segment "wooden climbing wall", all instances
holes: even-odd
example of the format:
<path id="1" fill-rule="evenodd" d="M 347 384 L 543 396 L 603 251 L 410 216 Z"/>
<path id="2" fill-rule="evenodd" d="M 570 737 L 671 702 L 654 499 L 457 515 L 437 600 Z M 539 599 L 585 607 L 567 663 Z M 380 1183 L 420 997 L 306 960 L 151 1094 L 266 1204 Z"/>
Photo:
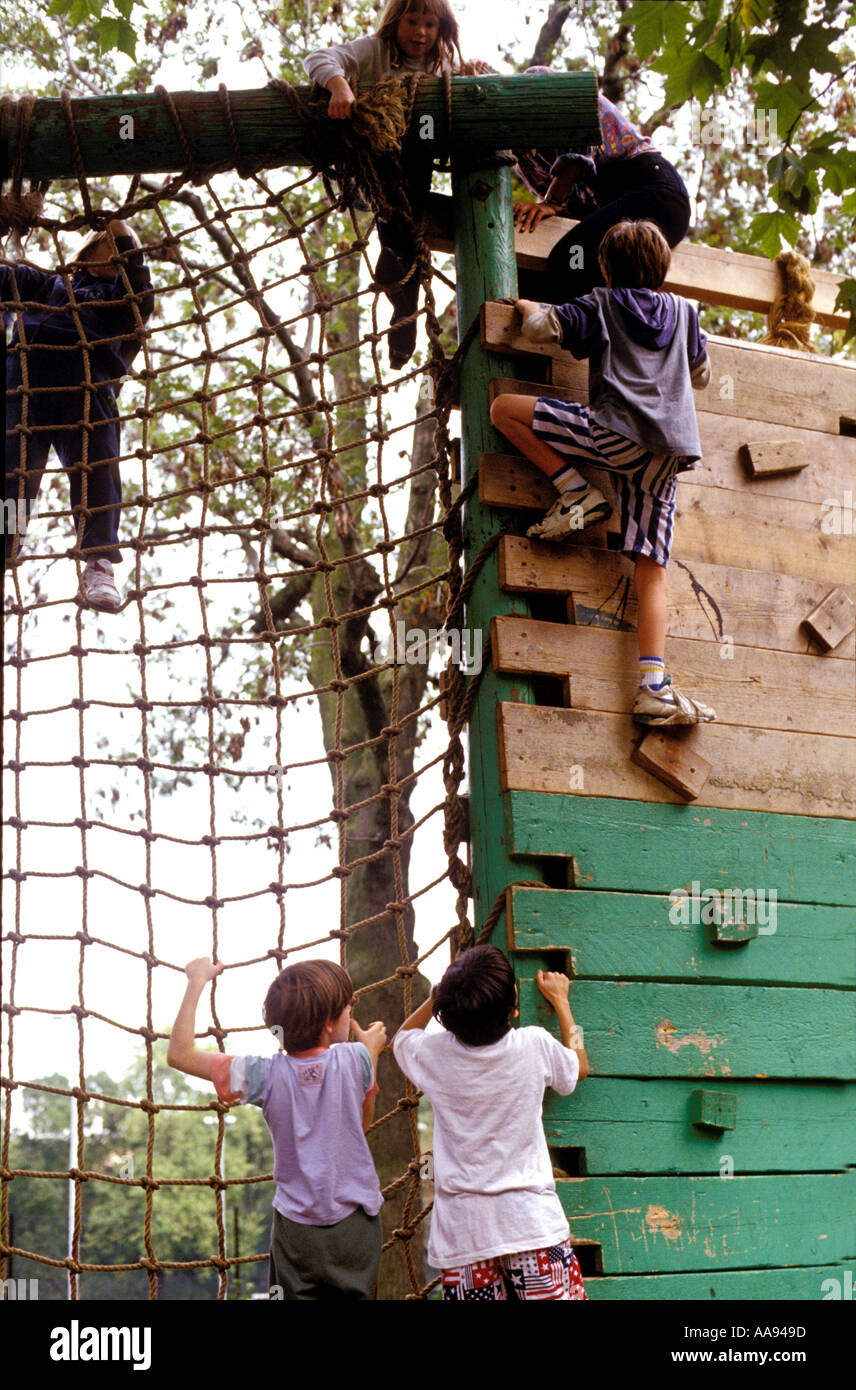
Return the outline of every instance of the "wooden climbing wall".
<path id="1" fill-rule="evenodd" d="M 496 722 L 506 851 L 520 867 L 541 865 L 549 887 L 508 889 L 504 940 L 520 980 L 521 1022 L 556 1026 L 533 981 L 538 967 L 563 969 L 573 977 L 572 1002 L 593 1071 L 570 1099 L 548 1093 L 544 1123 L 592 1299 L 821 1299 L 823 1281 L 856 1269 L 852 1215 L 856 1205 L 856 853 L 854 603 L 856 596 L 856 364 L 712 337 L 710 386 L 695 395 L 705 464 L 679 481 L 676 537 L 670 571 L 667 665 L 681 686 L 717 707 L 716 724 L 641 736 L 628 714 L 638 682 L 631 564 L 618 552 L 612 522 L 558 547 L 524 539 L 522 534 L 553 500 L 552 488 L 524 458 L 486 453 L 479 461 L 479 502 L 519 514 L 520 525 L 499 541 L 499 593 L 527 597 L 529 617 L 503 611 L 491 621 L 491 657 L 498 676 L 525 677 L 537 698 L 498 700 Z M 587 400 L 587 367 L 559 349 L 528 344 L 507 304 L 487 303 L 482 313 L 482 346 L 509 359 L 509 376 L 492 379 L 491 388 Z M 775 270 L 764 262 L 685 245 L 677 255 L 668 287 L 708 302 L 763 309 L 775 288 Z M 518 260 L 536 269 L 563 226 L 540 238 L 517 238 Z M 833 277 L 823 277 L 818 296 L 823 322 L 835 323 Z"/>

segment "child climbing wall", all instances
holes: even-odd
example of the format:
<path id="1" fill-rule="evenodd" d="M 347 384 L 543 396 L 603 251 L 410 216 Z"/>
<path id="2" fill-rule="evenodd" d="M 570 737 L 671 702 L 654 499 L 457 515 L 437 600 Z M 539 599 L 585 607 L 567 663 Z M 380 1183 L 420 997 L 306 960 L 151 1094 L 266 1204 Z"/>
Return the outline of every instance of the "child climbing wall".
<path id="1" fill-rule="evenodd" d="M 622 550 L 634 559 L 638 605 L 640 685 L 633 707 L 633 720 L 644 725 L 692 724 L 714 720 L 715 711 L 676 689 L 665 672 L 666 572 L 673 537 L 677 473 L 698 466 L 702 452 L 690 386 L 706 386 L 710 370 L 696 312 L 687 301 L 660 291 L 670 264 L 670 249 L 654 223 L 624 221 L 609 230 L 600 245 L 600 262 L 607 287 L 549 312 L 531 301 L 518 300 L 525 335 L 534 341 L 558 340 L 576 356 L 591 358 L 591 406 L 511 394 L 497 397 L 490 412 L 493 424 L 552 480 L 561 495 L 541 524 L 531 528 L 528 535 L 555 542 L 608 517 L 613 509 L 597 489 L 587 484 L 574 465 L 587 461 L 611 472 L 619 505 Z"/>

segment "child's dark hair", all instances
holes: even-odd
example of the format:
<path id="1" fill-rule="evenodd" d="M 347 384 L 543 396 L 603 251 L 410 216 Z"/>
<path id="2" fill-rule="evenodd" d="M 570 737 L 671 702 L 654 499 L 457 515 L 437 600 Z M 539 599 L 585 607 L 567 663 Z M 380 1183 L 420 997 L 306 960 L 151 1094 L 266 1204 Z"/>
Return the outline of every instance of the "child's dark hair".
<path id="1" fill-rule="evenodd" d="M 338 964 L 325 960 L 311 960 L 296 963 L 282 970 L 270 988 L 263 1004 L 264 1024 L 281 1034 L 281 1044 L 287 1052 L 305 1051 L 318 1045 L 324 1024 L 339 1017 L 353 999 L 353 985 L 348 973 Z"/>
<path id="2" fill-rule="evenodd" d="M 484 1046 L 500 1040 L 509 1031 L 511 1015 L 516 1005 L 516 986 L 512 966 L 501 950 L 491 945 L 475 946 L 464 953 L 449 966 L 433 993 L 433 1012 L 445 1028 L 461 1042 L 471 1046 Z"/>
<path id="3" fill-rule="evenodd" d="M 456 69 L 464 65 L 459 44 L 459 34 L 457 21 L 447 0 L 388 0 L 375 32 L 388 44 L 394 67 L 401 56 L 396 41 L 396 32 L 399 20 L 411 10 L 424 10 L 439 20 L 437 41 L 427 56 L 427 65 L 430 71 L 437 72 L 444 64 Z"/>
<path id="4" fill-rule="evenodd" d="M 650 220 L 623 220 L 607 230 L 600 243 L 598 260 L 606 282 L 612 288 L 660 289 L 669 270 L 671 253 L 668 243 L 660 228 Z"/>

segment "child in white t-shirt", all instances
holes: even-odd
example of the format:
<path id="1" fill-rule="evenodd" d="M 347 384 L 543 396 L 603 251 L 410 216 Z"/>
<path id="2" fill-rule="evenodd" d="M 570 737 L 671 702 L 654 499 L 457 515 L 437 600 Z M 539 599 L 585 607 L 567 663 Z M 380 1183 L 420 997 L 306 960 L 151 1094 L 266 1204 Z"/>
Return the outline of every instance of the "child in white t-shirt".
<path id="1" fill-rule="evenodd" d="M 558 1197 L 541 1120 L 543 1093 L 548 1084 L 560 1094 L 569 1095 L 590 1070 L 568 1005 L 569 978 L 558 973 L 538 971 L 537 986 L 558 1015 L 562 1044 L 540 1027 L 510 1028 L 516 1009 L 516 986 L 511 963 L 496 946 L 477 946 L 464 953 L 448 969 L 430 998 L 401 1025 L 392 1045 L 400 1069 L 428 1096 L 434 1111 L 434 1201 L 428 1247 L 428 1260 L 442 1271 L 443 1300 L 574 1300 L 586 1298 L 578 1263 L 569 1240 L 569 1226 Z M 446 1031 L 426 1035 L 424 1031 L 433 1014 Z"/>

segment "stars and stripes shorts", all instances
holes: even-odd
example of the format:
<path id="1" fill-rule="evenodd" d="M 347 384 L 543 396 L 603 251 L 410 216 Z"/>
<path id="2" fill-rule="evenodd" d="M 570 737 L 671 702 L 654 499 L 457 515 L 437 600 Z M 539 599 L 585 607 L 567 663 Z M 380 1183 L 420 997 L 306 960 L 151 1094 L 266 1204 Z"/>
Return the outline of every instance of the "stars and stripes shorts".
<path id="1" fill-rule="evenodd" d="M 559 1245 L 495 1257 L 457 1268 L 442 1270 L 442 1296 L 444 1301 L 566 1301 L 587 1299 L 579 1265 L 568 1238 Z"/>
<path id="2" fill-rule="evenodd" d="M 664 568 L 668 563 L 674 526 L 677 473 L 682 462 L 678 455 L 655 453 L 594 420 L 585 405 L 541 397 L 536 402 L 532 425 L 533 432 L 573 466 L 589 462 L 609 472 L 615 493 L 621 536 L 621 550 L 633 556 L 648 556 Z"/>

